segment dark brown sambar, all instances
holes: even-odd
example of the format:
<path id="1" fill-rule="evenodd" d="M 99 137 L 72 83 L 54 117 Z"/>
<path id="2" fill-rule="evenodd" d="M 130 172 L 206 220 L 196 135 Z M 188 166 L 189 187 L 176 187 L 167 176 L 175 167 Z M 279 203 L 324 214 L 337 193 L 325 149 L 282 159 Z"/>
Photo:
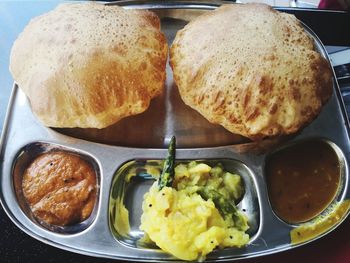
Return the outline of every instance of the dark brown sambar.
<path id="1" fill-rule="evenodd" d="M 291 146 L 274 153 L 267 161 L 265 170 L 269 196 L 272 207 L 276 214 L 283 220 L 290 223 L 300 223 L 312 219 L 320 213 L 331 203 L 335 196 L 340 182 L 340 165 L 338 157 L 333 148 L 327 142 L 320 140 L 309 140 Z"/>

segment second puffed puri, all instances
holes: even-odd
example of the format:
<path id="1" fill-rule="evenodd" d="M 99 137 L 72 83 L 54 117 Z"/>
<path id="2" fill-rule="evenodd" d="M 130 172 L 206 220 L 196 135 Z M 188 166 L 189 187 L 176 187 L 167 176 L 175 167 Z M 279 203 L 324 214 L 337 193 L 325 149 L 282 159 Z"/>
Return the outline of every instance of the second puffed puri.
<path id="1" fill-rule="evenodd" d="M 112 124 L 125 117 L 143 112 L 148 108 L 151 99 L 162 92 L 165 79 L 165 66 L 167 58 L 167 43 L 165 37 L 160 31 L 160 22 L 158 17 L 150 11 L 142 10 L 126 10 L 120 7 L 89 3 L 66 3 L 60 5 L 55 9 L 32 20 L 16 40 L 12 49 L 10 61 L 10 70 L 16 82 L 28 97 L 33 111 L 46 126 L 59 127 L 103 128 Z"/>
<path id="2" fill-rule="evenodd" d="M 170 50 L 171 64 L 180 94 L 185 103 L 199 112 L 212 123 L 220 124 L 233 133 L 245 136 L 254 140 L 269 137 L 294 133 L 313 120 L 319 113 L 322 107 L 332 94 L 332 74 L 328 62 L 315 50 L 313 41 L 304 30 L 300 23 L 294 16 L 276 11 L 267 5 L 257 4 L 249 4 L 243 5 L 233 4 L 222 6 L 216 10 L 205 14 L 192 21 L 178 32 Z"/>

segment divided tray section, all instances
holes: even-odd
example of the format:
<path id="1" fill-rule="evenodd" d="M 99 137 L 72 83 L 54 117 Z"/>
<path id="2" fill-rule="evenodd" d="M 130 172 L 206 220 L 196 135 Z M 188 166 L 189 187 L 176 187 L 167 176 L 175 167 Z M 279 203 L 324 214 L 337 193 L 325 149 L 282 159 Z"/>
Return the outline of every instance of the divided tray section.
<path id="1" fill-rule="evenodd" d="M 171 259 L 172 257 L 159 249 L 152 241 L 144 237 L 144 232 L 140 230 L 143 196 L 156 180 L 152 175 L 159 175 L 163 168 L 163 159 L 166 154 L 166 149 L 137 149 L 117 147 L 106 147 L 102 145 L 94 145 L 100 149 L 88 154 L 78 146 L 72 148 L 55 143 L 39 142 L 26 144 L 17 150 L 12 163 L 12 179 L 16 200 L 25 217 L 42 229 L 46 239 L 66 246 L 74 251 L 84 251 L 93 255 L 97 254 L 115 258 L 133 258 L 159 260 Z M 244 193 L 237 203 L 237 207 L 246 214 L 248 219 L 250 240 L 246 247 L 218 249 L 208 255 L 208 260 L 241 258 L 276 252 L 316 239 L 335 228 L 349 212 L 348 165 L 342 149 L 330 139 L 310 136 L 302 138 L 298 138 L 285 142 L 262 154 L 250 152 L 240 152 L 241 145 L 199 149 L 178 149 L 176 164 L 187 164 L 192 161 L 207 164 L 212 167 L 220 163 L 226 171 L 240 175 L 244 188 Z M 26 169 L 39 157 L 47 153 L 64 152 L 77 156 L 91 165 L 96 173 L 96 197 L 95 204 L 90 216 L 86 220 L 66 226 L 47 224 L 35 216 L 24 195 L 22 183 Z M 314 151 L 316 161 L 323 165 L 329 158 L 336 167 L 339 176 L 328 201 L 312 217 L 296 222 L 292 222 L 283 218 L 276 209 L 276 204 L 272 201 L 269 174 L 270 163 L 290 151 L 295 151 L 296 155 L 291 157 L 296 163 L 301 162 L 312 163 L 307 158 L 312 152 L 302 153 L 306 150 Z M 327 149 L 332 158 L 323 152 L 323 148 Z M 105 243 L 99 243 L 102 237 Z M 292 159 L 287 154 L 287 160 Z M 291 186 L 286 184 L 286 190 Z M 104 158 L 100 165 L 100 158 Z M 131 256 L 131 250 L 135 253 Z"/>
<path id="2" fill-rule="evenodd" d="M 55 144 L 40 142 L 35 142 L 26 145 L 19 151 L 14 161 L 13 170 L 13 185 L 18 203 L 24 213 L 32 222 L 56 233 L 69 234 L 79 233 L 89 227 L 96 218 L 99 197 L 100 175 L 100 169 L 95 159 L 86 153 L 66 147 Z M 24 184 L 27 184 L 27 197 Z M 30 205 L 29 197 L 34 202 Z M 79 220 L 77 213 L 83 220 Z M 28 172 L 30 166 L 32 173 Z M 57 222 L 61 220 L 62 224 Z M 90 178 L 85 175 L 89 174 Z"/>
<path id="3" fill-rule="evenodd" d="M 236 147 L 226 149 L 219 156 L 225 155 L 230 157 L 204 159 L 206 158 L 191 159 L 183 158 L 176 160 L 176 164 L 187 163 L 194 161 L 207 164 L 212 167 L 221 162 L 226 171 L 238 174 L 243 178 L 245 193 L 236 206 L 248 216 L 250 242 L 246 247 L 238 248 L 229 248 L 213 251 L 207 259 L 244 257 L 258 254 L 264 251 L 269 253 L 311 241 L 322 236 L 336 227 L 345 217 L 349 213 L 350 205 L 348 198 L 348 165 L 343 152 L 337 145 L 328 139 L 313 136 L 306 138 L 289 141 L 262 155 L 257 155 L 245 152 L 244 156 L 230 151 Z M 159 174 L 163 166 L 163 159 L 134 159 L 126 162 L 117 169 L 113 178 L 110 191 L 108 217 L 110 230 L 116 241 L 127 247 L 137 249 L 146 255 L 158 257 L 159 248 L 150 240 L 144 237 L 144 233 L 140 229 L 141 222 L 143 197 L 156 179 L 150 174 Z M 280 157 L 289 160 L 292 157 L 296 163 L 302 163 L 310 168 L 316 174 L 310 175 L 300 175 L 299 180 L 300 189 L 304 183 L 306 191 L 311 191 L 310 187 L 317 187 L 315 192 L 322 191 L 321 185 L 313 185 L 312 176 L 321 176 L 323 172 L 326 179 L 320 179 L 319 183 L 324 184 L 323 191 L 329 191 L 327 200 L 310 199 L 306 210 L 320 202 L 319 206 L 310 216 L 306 211 L 303 219 L 296 221 L 284 218 L 278 210 L 271 190 L 270 165 L 275 159 L 279 161 Z M 281 186 L 287 191 L 292 187 L 292 183 Z M 334 167 L 336 175 L 331 177 L 330 173 Z M 285 154 L 294 151 L 295 157 Z M 287 171 L 296 172 L 287 165 Z M 297 190 L 293 190 L 295 195 L 299 194 Z M 216 151 L 212 152 L 208 156 L 212 156 Z M 198 155 L 202 157 L 201 149 Z M 290 177 L 297 177 L 293 173 Z"/>
<path id="4" fill-rule="evenodd" d="M 301 140 L 289 142 L 271 153 L 267 154 L 264 164 L 264 178 L 266 183 L 268 195 L 268 201 L 272 211 L 281 222 L 291 227 L 290 232 L 291 244 L 297 244 L 309 241 L 322 235 L 332 229 L 342 221 L 349 210 L 350 206 L 349 201 L 345 199 L 346 187 L 348 184 L 348 166 L 344 155 L 341 149 L 334 143 L 324 138 L 309 138 Z"/>
<path id="5" fill-rule="evenodd" d="M 155 181 L 151 174 L 158 174 L 162 170 L 163 160 L 131 160 L 120 167 L 117 171 L 113 180 L 110 193 L 109 208 L 109 222 L 111 230 L 116 239 L 125 245 L 133 247 L 149 249 L 157 248 L 154 243 L 149 240 L 144 238 L 144 233 L 139 229 L 141 221 L 143 196 Z M 247 231 L 252 241 L 255 237 L 260 227 L 261 218 L 259 201 L 257 193 L 257 187 L 253 173 L 245 164 L 240 161 L 232 159 L 213 159 L 207 160 L 194 160 L 198 163 L 205 163 L 212 167 L 220 163 L 223 165 L 225 171 L 240 175 L 244 186 L 244 193 L 242 198 L 236 206 L 245 213 L 248 218 L 249 230 Z M 186 164 L 193 160 L 176 160 L 176 164 Z"/>

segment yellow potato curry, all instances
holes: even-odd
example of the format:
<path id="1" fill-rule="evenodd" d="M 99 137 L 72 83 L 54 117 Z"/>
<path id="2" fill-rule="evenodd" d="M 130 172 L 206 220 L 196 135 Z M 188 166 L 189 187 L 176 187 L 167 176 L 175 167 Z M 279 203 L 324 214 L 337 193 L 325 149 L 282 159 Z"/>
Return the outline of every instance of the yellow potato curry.
<path id="1" fill-rule="evenodd" d="M 236 174 L 225 172 L 221 163 L 213 167 L 203 163 L 191 162 L 187 164 L 180 164 L 175 167 L 175 177 L 171 187 L 166 186 L 160 190 L 156 181 L 144 197 L 140 229 L 163 250 L 183 260 L 204 260 L 206 255 L 216 248 L 233 247 L 241 247 L 248 243 L 249 235 L 245 233 L 248 228 L 247 217 L 234 206 L 242 197 L 244 190 L 243 184 L 240 176 Z"/>

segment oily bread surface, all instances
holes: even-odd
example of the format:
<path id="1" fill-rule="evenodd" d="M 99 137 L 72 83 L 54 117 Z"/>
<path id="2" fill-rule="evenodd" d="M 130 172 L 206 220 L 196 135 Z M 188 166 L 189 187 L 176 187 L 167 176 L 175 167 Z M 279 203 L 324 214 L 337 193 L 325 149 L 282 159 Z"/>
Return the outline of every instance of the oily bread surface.
<path id="1" fill-rule="evenodd" d="M 249 4 L 243 5 L 233 4 L 222 6 L 215 11 L 209 12 L 192 21 L 178 32 L 170 50 L 170 58 L 175 80 L 182 98 L 185 103 L 202 114 L 208 121 L 221 125 L 233 133 L 239 134 L 254 139 L 294 133 L 311 121 L 318 115 L 322 107 L 332 94 L 332 75 L 328 62 L 316 52 L 311 38 L 307 35 L 297 19 L 289 14 L 277 12 L 267 5 L 259 4 Z"/>
<path id="2" fill-rule="evenodd" d="M 162 93 L 165 79 L 165 67 L 167 56 L 167 45 L 165 37 L 160 31 L 160 22 L 158 17 L 151 12 L 142 10 L 126 10 L 117 6 L 108 6 L 92 3 L 63 3 L 50 12 L 35 18 L 28 24 L 13 45 L 10 60 L 10 70 L 16 82 L 28 97 L 33 111 L 46 126 L 63 127 L 103 128 L 112 124 L 124 117 L 140 113 L 147 109 L 152 98 Z"/>

